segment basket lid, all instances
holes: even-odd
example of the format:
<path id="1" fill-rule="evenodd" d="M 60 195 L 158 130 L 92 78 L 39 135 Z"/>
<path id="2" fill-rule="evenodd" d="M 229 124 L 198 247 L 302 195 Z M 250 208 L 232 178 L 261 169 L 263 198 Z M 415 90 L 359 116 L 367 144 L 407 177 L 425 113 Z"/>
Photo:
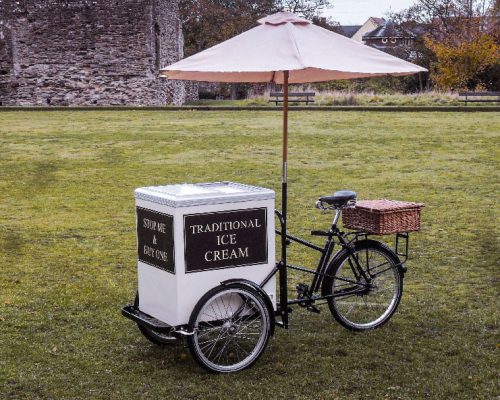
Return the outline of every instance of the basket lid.
<path id="1" fill-rule="evenodd" d="M 371 211 L 369 212 L 385 213 L 390 212 L 407 210 L 420 209 L 424 207 L 424 203 L 418 203 L 401 201 L 385 199 L 377 199 L 375 200 L 361 200 L 356 202 L 356 208 Z"/>

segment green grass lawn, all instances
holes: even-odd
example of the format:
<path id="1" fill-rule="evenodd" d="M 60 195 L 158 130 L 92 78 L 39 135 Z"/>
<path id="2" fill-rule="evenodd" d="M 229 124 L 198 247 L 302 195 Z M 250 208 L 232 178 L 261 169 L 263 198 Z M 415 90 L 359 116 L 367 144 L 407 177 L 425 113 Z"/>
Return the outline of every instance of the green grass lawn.
<path id="1" fill-rule="evenodd" d="M 499 399 L 500 347 L 498 301 L 500 283 L 498 233 L 499 153 L 500 113 L 430 113 L 292 112 L 290 124 L 290 231 L 307 237 L 309 230 L 326 228 L 331 218 L 312 207 L 317 197 L 343 188 L 356 190 L 360 199 L 387 198 L 425 202 L 422 232 L 413 235 L 402 303 L 392 320 L 380 330 L 355 335 L 336 324 L 324 305 L 320 316 L 297 309 L 291 316 L 290 331 L 278 330 L 260 361 L 251 369 L 232 375 L 209 375 L 198 367 L 183 347 L 158 348 L 146 341 L 132 322 L 120 316 L 120 307 L 132 300 L 137 285 L 133 188 L 158 184 L 228 180 L 275 188 L 279 205 L 281 137 L 281 113 L 275 112 L 3 112 L 0 119 L 0 399 L 133 399 L 137 398 L 238 399 Z M 313 265 L 316 255 L 293 244 L 290 249 L 292 263 Z M 295 274 L 289 286 L 301 281 Z"/>

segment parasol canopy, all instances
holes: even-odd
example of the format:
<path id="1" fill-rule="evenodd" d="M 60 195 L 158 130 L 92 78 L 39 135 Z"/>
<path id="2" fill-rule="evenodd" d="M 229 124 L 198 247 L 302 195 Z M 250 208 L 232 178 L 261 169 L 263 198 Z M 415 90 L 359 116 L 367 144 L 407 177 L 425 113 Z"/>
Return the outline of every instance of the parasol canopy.
<path id="1" fill-rule="evenodd" d="M 258 26 L 228 40 L 162 69 L 161 73 L 170 79 L 225 82 L 273 82 L 279 84 L 284 84 L 284 71 L 289 71 L 289 84 L 392 75 L 409 75 L 425 71 L 426 69 L 318 26 L 289 12 L 280 12 L 258 20 Z"/>

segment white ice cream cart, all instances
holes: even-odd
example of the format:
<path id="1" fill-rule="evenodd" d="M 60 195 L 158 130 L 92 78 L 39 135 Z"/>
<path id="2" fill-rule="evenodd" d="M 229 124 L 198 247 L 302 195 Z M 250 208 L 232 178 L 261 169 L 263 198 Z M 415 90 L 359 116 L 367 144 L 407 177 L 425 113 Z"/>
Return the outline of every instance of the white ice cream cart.
<path id="1" fill-rule="evenodd" d="M 123 309 L 123 314 L 138 323 L 140 329 L 148 339 L 158 344 L 166 343 L 182 335 L 193 336 L 193 326 L 205 323 L 207 328 L 224 320 L 223 316 L 230 312 L 234 316 L 231 323 L 227 322 L 227 333 L 239 334 L 244 324 L 246 336 L 251 337 L 253 325 L 259 324 L 259 333 L 262 324 L 274 327 L 274 312 L 276 308 L 274 191 L 264 188 L 229 182 L 216 182 L 197 184 L 182 184 L 139 188 L 135 190 L 137 225 L 138 273 L 138 295 L 134 304 Z M 264 346 L 268 337 L 259 337 Z"/>

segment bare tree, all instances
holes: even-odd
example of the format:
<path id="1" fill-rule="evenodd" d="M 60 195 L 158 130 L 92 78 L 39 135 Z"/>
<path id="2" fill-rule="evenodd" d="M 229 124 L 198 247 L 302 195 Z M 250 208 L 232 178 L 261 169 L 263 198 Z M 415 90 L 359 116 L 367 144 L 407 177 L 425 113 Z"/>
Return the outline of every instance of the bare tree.
<path id="1" fill-rule="evenodd" d="M 495 11 L 495 6 L 498 14 L 500 0 L 417 0 L 414 5 L 399 13 L 393 14 L 390 17 L 402 26 L 409 29 L 426 31 L 424 32 L 433 39 L 438 40 L 445 38 L 458 38 L 461 40 L 474 40 L 475 33 L 485 31 L 492 28 L 491 21 L 486 21 L 484 17 L 494 15 Z"/>
<path id="2" fill-rule="evenodd" d="M 462 88 L 487 88 L 497 91 L 500 80 L 499 27 L 499 0 L 416 0 L 415 4 L 406 10 L 391 16 L 402 28 L 419 34 L 419 38 L 414 47 L 415 52 L 421 60 L 420 64 L 425 66 L 431 70 L 431 77 L 434 82 L 443 88 L 453 89 Z"/>
<path id="3" fill-rule="evenodd" d="M 185 39 L 186 55 L 190 55 L 223 41 L 244 31 L 256 25 L 256 21 L 263 16 L 279 11 L 287 10 L 301 15 L 311 19 L 320 15 L 323 10 L 332 4 L 332 0 L 254 0 L 250 1 L 244 0 L 180 0 L 180 9 Z"/>
<path id="4" fill-rule="evenodd" d="M 332 7 L 332 0 L 277 0 L 276 3 L 277 8 L 292 12 L 303 16 L 310 19 L 321 14 L 321 12 L 328 8 Z"/>

